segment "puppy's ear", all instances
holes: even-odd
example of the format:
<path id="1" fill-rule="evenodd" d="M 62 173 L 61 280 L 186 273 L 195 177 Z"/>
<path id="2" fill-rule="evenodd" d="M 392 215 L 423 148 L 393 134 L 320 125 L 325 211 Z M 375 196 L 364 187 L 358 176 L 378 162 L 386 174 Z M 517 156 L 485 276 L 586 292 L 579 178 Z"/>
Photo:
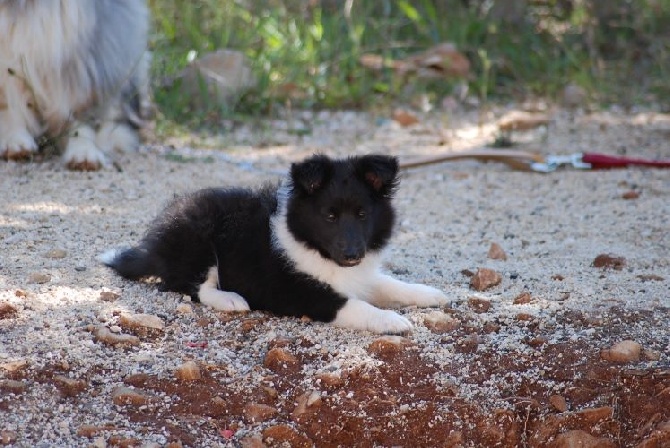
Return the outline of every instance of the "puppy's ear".
<path id="1" fill-rule="evenodd" d="M 355 168 L 358 176 L 362 179 L 377 193 L 384 197 L 391 198 L 395 192 L 399 182 L 398 173 L 399 166 L 397 158 L 389 156 L 379 155 L 369 155 L 355 159 Z"/>
<path id="2" fill-rule="evenodd" d="M 302 162 L 292 164 L 290 174 L 292 182 L 295 188 L 309 195 L 313 194 L 320 189 L 327 183 L 331 176 L 333 168 L 332 162 L 328 157 L 321 155 L 315 155 Z"/>

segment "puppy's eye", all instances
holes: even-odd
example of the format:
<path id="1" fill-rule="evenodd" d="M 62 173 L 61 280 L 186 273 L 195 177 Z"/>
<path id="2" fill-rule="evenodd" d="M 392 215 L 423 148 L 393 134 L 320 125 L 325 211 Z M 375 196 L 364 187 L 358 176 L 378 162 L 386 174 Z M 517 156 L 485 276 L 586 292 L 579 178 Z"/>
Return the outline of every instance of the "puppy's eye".
<path id="1" fill-rule="evenodd" d="M 366 210 L 360 209 L 357 214 L 358 218 L 361 220 L 365 220 L 367 216 Z"/>
<path id="2" fill-rule="evenodd" d="M 333 222 L 337 221 L 337 216 L 336 212 L 331 210 L 332 211 L 328 211 L 325 217 L 328 222 Z"/>

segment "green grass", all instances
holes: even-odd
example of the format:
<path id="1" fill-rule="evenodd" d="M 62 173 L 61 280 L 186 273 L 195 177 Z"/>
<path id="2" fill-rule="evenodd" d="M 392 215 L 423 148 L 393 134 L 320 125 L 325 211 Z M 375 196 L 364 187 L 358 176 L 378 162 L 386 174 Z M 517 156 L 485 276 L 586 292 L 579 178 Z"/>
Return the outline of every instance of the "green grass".
<path id="1" fill-rule="evenodd" d="M 154 55 L 155 96 L 163 123 L 178 123 L 189 128 L 215 128 L 221 120 L 271 115 L 281 108 L 371 108 L 409 101 L 414 94 L 427 93 L 434 99 L 449 94 L 458 80 L 426 81 L 398 76 L 390 70 L 371 72 L 358 63 L 361 54 L 373 53 L 397 59 L 441 42 L 453 41 L 471 62 L 470 91 L 484 101 L 497 98 L 524 98 L 530 95 L 554 98 L 567 83 L 577 83 L 602 101 L 639 101 L 654 96 L 661 100 L 670 96 L 670 0 L 649 0 L 630 3 L 633 12 L 603 26 L 597 26 L 583 2 L 575 2 L 576 8 L 565 10 L 558 1 L 534 2 L 524 23 L 508 26 L 490 21 L 479 7 L 465 7 L 459 0 L 382 0 L 378 1 L 234 0 L 151 0 L 155 29 L 151 43 Z M 202 54 L 220 48 L 239 49 L 249 57 L 259 84 L 255 88 L 225 105 L 205 101 L 195 109 L 174 84 L 165 83 L 188 64 L 188 53 Z M 347 12 L 344 5 L 349 3 L 353 7 Z"/>

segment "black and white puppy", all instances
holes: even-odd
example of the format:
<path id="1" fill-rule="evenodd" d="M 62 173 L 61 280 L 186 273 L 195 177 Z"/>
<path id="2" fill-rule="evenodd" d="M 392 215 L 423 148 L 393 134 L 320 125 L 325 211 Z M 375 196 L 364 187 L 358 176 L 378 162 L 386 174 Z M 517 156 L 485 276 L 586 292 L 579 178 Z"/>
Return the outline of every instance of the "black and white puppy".
<path id="1" fill-rule="evenodd" d="M 315 321 L 331 322 L 336 326 L 382 333 L 403 333 L 412 329 L 411 322 L 396 312 L 376 307 L 412 305 L 423 307 L 439 306 L 447 301 L 442 291 L 425 285 L 405 283 L 381 272 L 382 253 L 391 236 L 395 218 L 391 200 L 398 183 L 398 161 L 393 157 L 374 155 L 335 160 L 319 154 L 292 165 L 288 180 L 281 185 L 253 191 L 246 189 L 206 189 L 176 199 L 160 214 L 138 246 L 129 249 L 108 251 L 100 260 L 125 278 L 136 280 L 152 276 L 161 278 L 160 289 L 188 294 L 195 300 L 219 310 L 265 310 L 284 316 L 307 316 Z"/>

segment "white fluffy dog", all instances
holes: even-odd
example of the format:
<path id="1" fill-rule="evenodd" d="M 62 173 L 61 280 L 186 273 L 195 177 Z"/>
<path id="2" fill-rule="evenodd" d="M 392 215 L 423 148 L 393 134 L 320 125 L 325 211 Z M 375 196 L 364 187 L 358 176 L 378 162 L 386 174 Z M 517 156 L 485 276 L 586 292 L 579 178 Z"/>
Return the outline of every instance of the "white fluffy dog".
<path id="1" fill-rule="evenodd" d="M 0 0 L 0 157 L 7 159 L 30 159 L 38 149 L 37 139 L 45 135 L 62 150 L 64 163 L 71 169 L 98 170 L 106 161 L 105 154 L 115 149 L 123 151 L 136 148 L 139 143 L 137 132 L 149 108 L 148 61 L 146 54 L 148 27 L 148 11 L 144 0 Z"/>

